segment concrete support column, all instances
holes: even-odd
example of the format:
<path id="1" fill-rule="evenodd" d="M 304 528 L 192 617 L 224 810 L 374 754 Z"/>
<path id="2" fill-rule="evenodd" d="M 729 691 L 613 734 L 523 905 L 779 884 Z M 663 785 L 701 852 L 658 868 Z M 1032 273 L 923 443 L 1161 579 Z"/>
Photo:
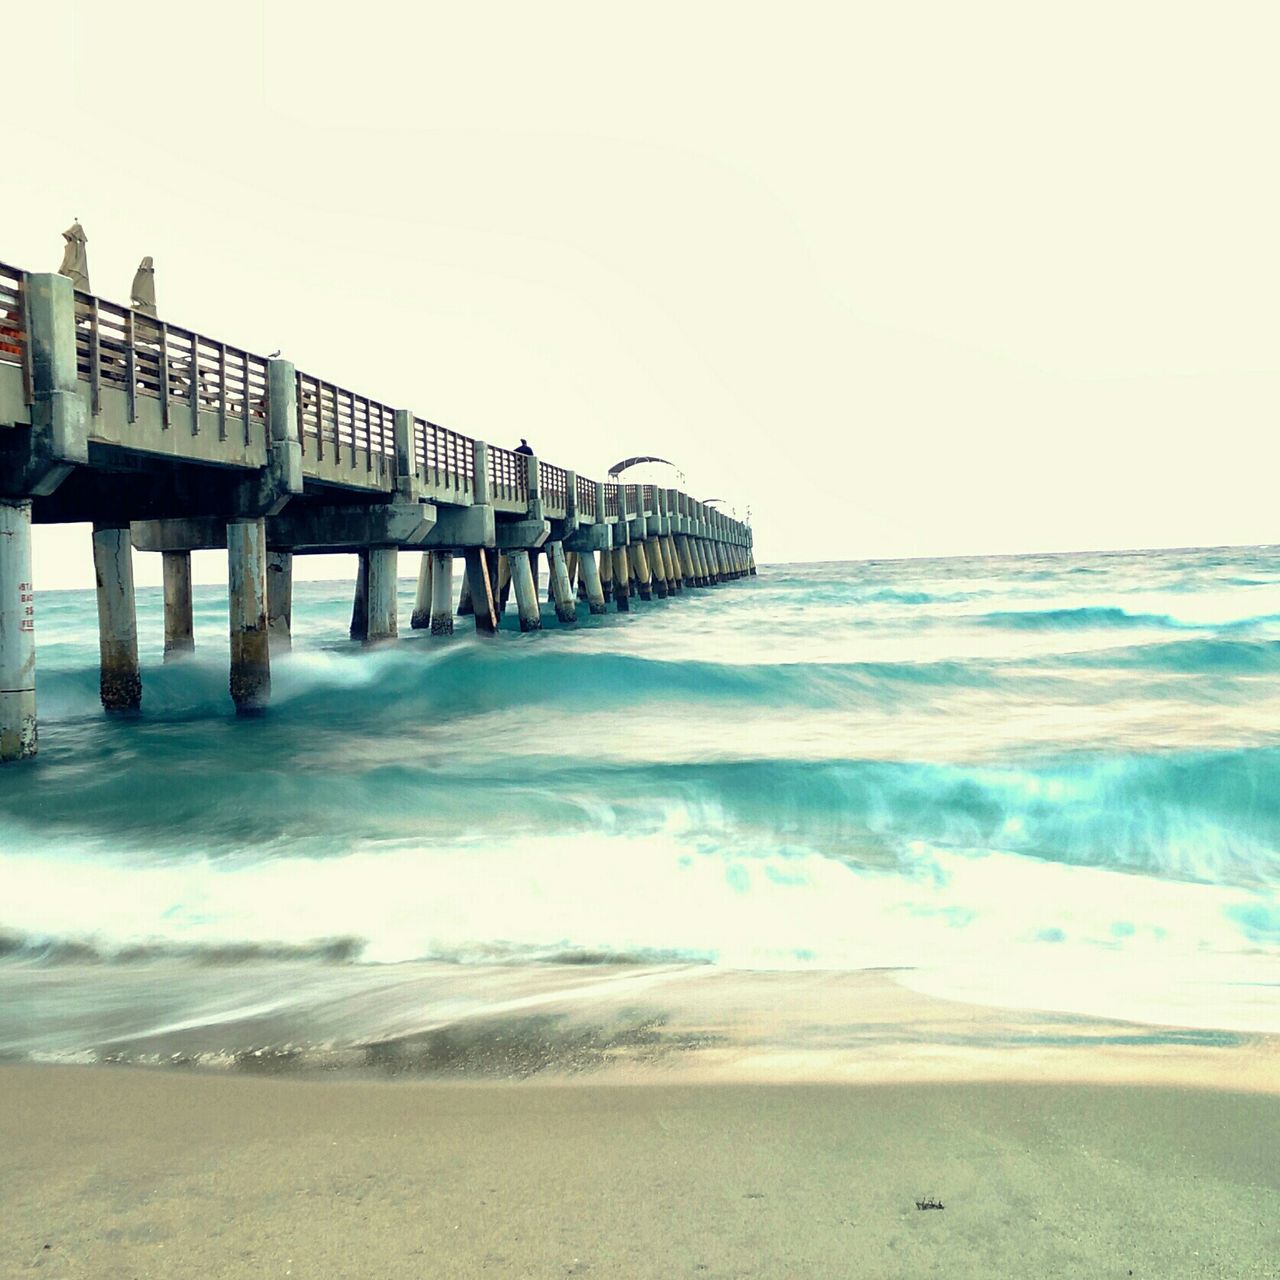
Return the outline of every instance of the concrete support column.
<path id="1" fill-rule="evenodd" d="M 499 617 L 503 616 L 511 592 L 512 576 L 511 562 L 508 553 L 491 553 L 497 560 L 491 560 L 490 566 L 495 609 Z"/>
<path id="2" fill-rule="evenodd" d="M 430 631 L 433 636 L 452 635 L 454 629 L 452 608 L 453 590 L 453 551 L 434 551 L 423 555 L 424 564 L 430 560 L 431 599 L 430 620 Z"/>
<path id="3" fill-rule="evenodd" d="M 433 563 L 431 551 L 424 551 L 421 556 L 414 608 L 411 617 L 411 629 L 427 629 L 431 627 L 434 596 L 432 584 Z M 452 599 L 450 595 L 450 608 Z"/>
<path id="4" fill-rule="evenodd" d="M 673 535 L 668 535 L 664 540 L 664 551 L 669 568 L 669 575 L 677 591 L 683 591 L 687 584 L 685 579 L 681 562 Z"/>
<path id="5" fill-rule="evenodd" d="M 293 555 L 292 551 L 269 551 L 267 555 L 267 617 L 269 646 L 273 651 L 288 652 L 291 648 L 292 591 Z"/>
<path id="6" fill-rule="evenodd" d="M 557 618 L 561 623 L 572 624 L 577 622 L 577 610 L 575 594 L 568 570 L 562 544 L 557 542 L 548 544 L 547 556 L 549 563 L 551 585 Z"/>
<path id="7" fill-rule="evenodd" d="M 131 553 L 131 536 L 129 528 L 95 526 L 92 537 L 97 590 L 101 668 L 100 689 L 102 705 L 109 712 L 131 713 L 139 710 L 142 692 L 138 658 L 135 600 Z"/>
<path id="8" fill-rule="evenodd" d="M 652 578 L 653 588 L 659 598 L 666 598 L 670 590 L 667 578 L 667 574 L 660 543 L 657 537 L 650 537 L 645 543 Z"/>
<path id="9" fill-rule="evenodd" d="M 0 763 L 32 758 L 38 750 L 35 687 L 35 645 L 34 596 L 31 562 L 31 533 L 32 503 L 28 500 L 0 499 Z"/>
<path id="10" fill-rule="evenodd" d="M 371 547 L 367 553 L 368 571 L 368 626 L 366 644 L 378 644 L 395 639 L 398 634 L 398 607 L 397 596 L 398 548 L 393 546 Z"/>
<path id="11" fill-rule="evenodd" d="M 611 550 L 602 550 L 599 554 L 598 570 L 597 575 L 601 582 L 603 599 L 607 602 L 612 599 L 613 591 L 613 559 Z"/>
<path id="12" fill-rule="evenodd" d="M 629 580 L 628 555 L 626 545 L 612 549 L 613 571 L 613 598 L 617 611 L 629 611 L 629 599 L 630 591 Z"/>
<path id="13" fill-rule="evenodd" d="M 681 581 L 679 571 L 669 546 L 669 536 L 663 535 L 657 538 L 658 549 L 662 560 L 669 594 L 677 594 L 681 589 Z"/>
<path id="14" fill-rule="evenodd" d="M 357 552 L 357 574 L 353 597 L 353 603 L 349 634 L 351 640 L 363 642 L 368 637 L 368 559 L 367 552 Z"/>
<path id="15" fill-rule="evenodd" d="M 516 598 L 521 632 L 535 631 L 541 629 L 541 618 L 537 590 L 531 571 L 528 552 L 523 549 L 515 549 L 507 552 Z"/>
<path id="16" fill-rule="evenodd" d="M 582 552 L 579 561 L 579 569 L 582 581 L 585 587 L 588 606 L 592 614 L 603 614 L 607 612 L 606 598 L 603 591 L 599 569 L 594 555 L 589 552 Z"/>
<path id="17" fill-rule="evenodd" d="M 699 586 L 697 571 L 690 548 L 690 539 L 684 535 L 680 535 L 675 540 L 676 551 L 679 558 L 682 576 L 687 587 Z"/>
<path id="18" fill-rule="evenodd" d="M 567 568 L 571 583 L 579 601 L 585 601 L 587 597 L 585 580 L 579 567 L 579 553 L 572 552 L 567 555 Z"/>
<path id="19" fill-rule="evenodd" d="M 536 548 L 528 548 L 528 555 L 530 571 L 535 597 L 540 597 L 541 593 L 540 582 L 540 551 Z"/>
<path id="20" fill-rule="evenodd" d="M 749 574 L 752 576 L 757 576 L 757 567 L 754 558 L 753 549 L 748 549 L 748 558 Z"/>
<path id="21" fill-rule="evenodd" d="M 191 555 L 189 551 L 164 551 L 162 557 L 164 612 L 164 663 L 180 659 L 194 651 L 193 614 L 191 572 Z"/>
<path id="22" fill-rule="evenodd" d="M 628 547 L 632 576 L 641 599 L 646 601 L 651 600 L 653 595 L 651 573 L 643 541 L 631 542 Z"/>
<path id="23" fill-rule="evenodd" d="M 691 542 L 691 549 L 697 569 L 699 583 L 704 587 L 712 586 L 704 541 L 699 538 L 693 538 Z"/>
<path id="24" fill-rule="evenodd" d="M 687 563 L 687 573 L 690 581 L 695 587 L 704 588 L 706 584 L 702 577 L 702 568 L 697 552 L 696 538 L 688 537 L 683 537 L 678 545 L 683 558 Z"/>
<path id="25" fill-rule="evenodd" d="M 496 553 L 478 547 L 465 548 L 464 556 L 468 594 L 475 620 L 475 627 L 478 634 L 491 635 L 497 632 L 497 615 L 494 605 L 492 585 L 486 557 Z"/>
<path id="26" fill-rule="evenodd" d="M 228 522 L 227 534 L 230 622 L 230 692 L 238 714 L 254 714 L 263 711 L 269 702 L 271 683 L 267 619 L 266 542 L 264 520 L 259 518 Z"/>

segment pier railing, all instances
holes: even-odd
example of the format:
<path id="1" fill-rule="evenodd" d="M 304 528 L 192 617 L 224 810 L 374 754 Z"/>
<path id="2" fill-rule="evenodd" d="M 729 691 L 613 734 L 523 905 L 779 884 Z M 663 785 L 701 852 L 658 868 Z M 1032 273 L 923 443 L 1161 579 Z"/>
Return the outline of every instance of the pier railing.
<path id="1" fill-rule="evenodd" d="M 393 458 L 395 450 L 395 410 L 389 406 L 299 371 L 297 375 L 297 406 L 302 456 L 372 471 L 379 466 L 378 458 Z"/>
<path id="2" fill-rule="evenodd" d="M 498 446 L 490 446 L 488 453 L 489 481 L 490 491 L 495 503 L 514 504 L 518 507 L 526 507 L 528 500 L 528 470 L 524 456 Z"/>
<path id="3" fill-rule="evenodd" d="M 269 358 L 77 289 L 74 293 L 76 369 L 96 421 L 107 407 L 111 411 L 89 435 L 128 448 L 172 453 L 175 447 L 158 443 L 170 431 L 227 442 L 226 455 L 207 443 L 178 451 L 205 460 L 251 466 L 267 447 Z M 396 412 L 392 406 L 299 370 L 296 374 L 298 432 L 305 476 L 338 485 L 387 491 L 395 486 Z M 538 459 L 537 489 L 546 512 L 607 523 L 663 514 L 699 522 L 737 525 L 685 494 L 667 490 L 660 505 L 658 485 L 598 483 Z M 427 492 L 444 500 L 471 501 L 476 491 L 477 440 L 419 417 L 412 417 L 412 459 Z M 27 272 L 0 262 L 0 365 L 21 368 L 23 398 L 34 401 Z M 487 451 L 490 500 L 502 511 L 524 512 L 530 497 L 528 458 L 511 450 L 491 445 Z"/>
<path id="4" fill-rule="evenodd" d="M 24 394 L 30 400 L 30 351 L 26 315 L 25 272 L 0 262 L 0 363 L 19 366 L 23 370 Z"/>
<path id="5" fill-rule="evenodd" d="M 539 488 L 545 506 L 556 511 L 564 511 L 567 507 L 568 485 L 568 473 L 563 468 L 539 461 Z"/>
<path id="6" fill-rule="evenodd" d="M 414 418 L 415 456 L 418 468 L 429 487 L 442 492 L 469 495 L 474 493 L 475 441 L 466 436 L 420 418 Z"/>
<path id="7" fill-rule="evenodd" d="M 88 384 L 91 411 L 95 416 L 103 410 L 103 392 L 109 388 L 123 393 L 126 419 L 130 424 L 138 420 L 140 397 L 158 401 L 162 431 L 174 428 L 173 408 L 180 405 L 190 410 L 186 425 L 193 436 L 202 431 L 201 413 L 216 414 L 218 438 L 225 440 L 236 430 L 245 444 L 264 438 L 266 416 L 267 362 L 263 357 L 82 292 L 75 291 L 75 335 L 78 379 Z"/>

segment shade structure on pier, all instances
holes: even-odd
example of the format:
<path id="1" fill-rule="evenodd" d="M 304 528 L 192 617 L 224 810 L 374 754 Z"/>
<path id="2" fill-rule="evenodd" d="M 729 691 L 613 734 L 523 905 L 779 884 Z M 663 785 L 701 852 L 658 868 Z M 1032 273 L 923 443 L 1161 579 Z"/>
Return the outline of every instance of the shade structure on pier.
<path id="1" fill-rule="evenodd" d="M 86 292 L 90 290 L 86 245 L 87 237 L 79 221 L 74 221 L 71 227 L 62 233 L 66 243 L 62 262 L 57 273 L 69 278 L 74 288 Z"/>

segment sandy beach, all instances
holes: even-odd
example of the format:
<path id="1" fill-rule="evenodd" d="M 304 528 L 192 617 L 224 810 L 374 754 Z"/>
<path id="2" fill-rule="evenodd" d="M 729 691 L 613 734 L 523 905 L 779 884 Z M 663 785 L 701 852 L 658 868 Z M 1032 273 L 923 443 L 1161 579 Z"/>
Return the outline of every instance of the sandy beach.
<path id="1" fill-rule="evenodd" d="M 405 1055 L 395 1079 L 333 1078 L 343 1073 L 291 1070 L 276 1076 L 142 1067 L 10 1065 L 0 1069 L 0 1274 L 57 1277 L 554 1277 L 572 1275 L 635 1277 L 1267 1277 L 1280 1275 L 1280 1106 L 1275 1040 L 1263 1036 L 1186 1044 L 1169 1032 L 959 1006 L 904 991 L 882 975 L 729 975 L 690 982 L 683 1002 L 665 985 L 666 1030 L 684 1050 L 619 1051 L 588 1066 L 546 1054 L 532 1072 L 506 1047 L 499 1072 L 483 1062 L 521 1029 L 508 1019 L 454 1033 L 471 1051 L 451 1063 Z M 876 1038 L 847 1031 L 839 1046 L 823 1050 L 821 1033 L 796 1034 L 821 1008 L 837 1024 L 855 1002 Z"/>

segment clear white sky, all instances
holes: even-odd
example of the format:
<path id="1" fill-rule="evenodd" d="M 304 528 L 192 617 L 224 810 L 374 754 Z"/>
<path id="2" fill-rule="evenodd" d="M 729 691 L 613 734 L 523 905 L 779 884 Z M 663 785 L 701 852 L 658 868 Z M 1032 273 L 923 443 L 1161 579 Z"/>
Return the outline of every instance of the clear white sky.
<path id="1" fill-rule="evenodd" d="M 12 5 L 4 18 L 7 121 L 0 144 L 1 259 L 32 269 L 56 269 L 72 216 L 85 224 L 94 291 L 124 301 L 139 257 L 153 254 L 162 315 L 264 353 L 280 347 L 303 368 L 499 444 L 527 436 L 543 457 L 595 477 L 628 452 L 655 452 L 679 461 L 694 492 L 750 506 L 762 561 L 1280 541 L 1275 437 L 1280 384 L 1280 187 L 1275 177 L 1280 9 L 1273 3 L 728 3 L 377 4 L 343 6 L 292 3 Z M 87 532 L 43 531 L 36 546 L 38 587 L 90 584 Z M 158 581 L 158 557 L 139 557 L 138 581 Z"/>

